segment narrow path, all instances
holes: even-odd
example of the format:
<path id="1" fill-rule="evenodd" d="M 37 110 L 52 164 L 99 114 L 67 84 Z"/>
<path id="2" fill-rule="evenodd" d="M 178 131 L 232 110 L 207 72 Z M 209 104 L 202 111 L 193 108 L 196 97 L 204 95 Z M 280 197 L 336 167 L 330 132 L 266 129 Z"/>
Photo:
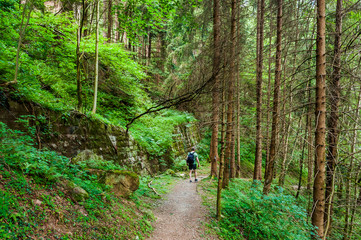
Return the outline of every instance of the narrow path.
<path id="1" fill-rule="evenodd" d="M 204 230 L 205 226 L 201 224 L 206 221 L 206 217 L 207 211 L 201 203 L 203 201 L 196 191 L 197 183 L 194 182 L 190 183 L 188 179 L 186 180 L 181 180 L 167 196 L 161 202 L 160 206 L 154 212 L 156 219 L 155 230 L 149 240 L 176 240 L 180 239 L 182 240 L 205 239 L 218 239 L 213 236 L 205 236 Z M 199 178 L 201 181 L 202 177 Z"/>

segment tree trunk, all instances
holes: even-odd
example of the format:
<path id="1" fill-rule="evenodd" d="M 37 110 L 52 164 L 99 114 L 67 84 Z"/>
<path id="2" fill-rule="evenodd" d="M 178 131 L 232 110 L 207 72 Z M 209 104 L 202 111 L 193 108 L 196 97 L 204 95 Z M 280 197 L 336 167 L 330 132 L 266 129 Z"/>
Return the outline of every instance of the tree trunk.
<path id="1" fill-rule="evenodd" d="M 14 78 L 13 81 L 7 83 L 6 85 L 11 84 L 16 84 L 17 82 L 19 65 L 20 51 L 20 50 L 22 43 L 23 38 L 30 19 L 31 13 L 33 9 L 33 4 L 32 0 L 27 0 L 24 5 L 23 7 L 22 18 L 19 31 L 19 36 L 17 49 L 16 53 L 15 68 Z M 26 19 L 27 19 L 25 24 L 24 26 L 24 21 L 27 8 L 29 8 L 28 11 Z M 18 5 L 21 6 L 21 5 L 22 4 Z"/>
<path id="2" fill-rule="evenodd" d="M 77 37 L 76 56 L 77 76 L 77 103 L 78 101 L 77 107 L 80 112 L 83 104 L 82 101 L 82 95 L 81 74 L 81 59 L 80 46 L 82 35 L 84 22 L 85 20 L 87 8 L 85 1 L 86 0 L 82 0 L 83 12 L 82 17 L 81 17 L 79 26 L 77 30 Z"/>
<path id="3" fill-rule="evenodd" d="M 304 138 L 302 146 L 302 151 L 299 163 L 300 170 L 299 175 L 299 177 L 297 191 L 295 198 L 297 199 L 299 197 L 300 189 L 301 191 L 302 179 L 303 173 L 304 159 L 304 155 L 306 143 L 306 138 Z M 308 123 L 307 123 L 306 124 L 306 127 L 305 132 L 307 132 L 307 127 Z M 307 122 L 307 118 L 308 119 L 306 115 L 306 121 Z"/>
<path id="4" fill-rule="evenodd" d="M 268 78 L 267 95 L 266 122 L 266 132 L 265 130 L 266 136 L 266 162 L 265 169 L 267 169 L 267 167 L 269 160 L 269 151 L 270 139 L 269 135 L 270 117 L 270 112 L 271 106 L 270 108 L 271 98 L 271 90 L 272 60 L 272 49 L 271 44 L 272 46 L 273 26 L 273 22 L 270 18 L 269 25 L 270 30 L 269 35 L 269 44 L 268 63 Z M 271 13 L 273 8 L 272 9 L 273 4 L 270 0 L 269 7 Z"/>
<path id="5" fill-rule="evenodd" d="M 112 8 L 113 3 L 112 0 L 108 0 L 108 14 L 107 18 L 108 16 L 107 35 L 108 43 L 112 42 L 112 36 L 113 20 Z"/>
<path id="6" fill-rule="evenodd" d="M 241 176 L 241 167 L 240 148 L 240 80 L 238 71 L 239 67 L 237 63 L 236 69 L 237 67 L 236 84 L 237 82 L 236 91 L 236 110 L 237 108 L 236 115 L 236 147 L 237 145 L 236 152 L 237 165 L 236 170 L 236 178 L 240 178 Z M 239 63 L 239 61 L 236 62 Z"/>
<path id="7" fill-rule="evenodd" d="M 95 72 L 94 91 L 94 96 L 92 113 L 94 114 L 96 113 L 97 101 L 98 82 L 99 73 L 98 69 L 99 65 L 98 61 L 99 61 L 98 57 L 98 53 L 99 35 L 99 4 L 100 0 L 97 0 L 97 4 L 96 8 L 97 13 L 96 26 L 96 34 L 95 53 Z"/>
<path id="8" fill-rule="evenodd" d="M 341 67 L 341 43 L 342 21 L 342 0 L 337 0 L 336 15 L 336 24 L 334 48 L 334 52 L 333 71 L 331 77 L 331 81 L 329 85 L 330 92 L 329 95 L 329 99 L 331 108 L 331 112 L 327 122 L 327 126 L 329 131 L 327 140 L 328 144 L 328 149 L 326 158 L 327 162 L 326 169 L 326 178 L 325 209 L 325 225 L 327 226 L 325 236 L 327 236 L 331 229 L 332 220 L 331 216 L 333 211 L 333 201 L 332 196 L 334 191 L 333 187 L 333 183 L 334 173 L 337 161 L 337 150 L 339 130 L 338 128 L 339 112 L 340 89 Z"/>
<path id="9" fill-rule="evenodd" d="M 324 238 L 324 229 L 325 189 L 325 146 L 326 124 L 326 93 L 325 89 L 326 87 L 325 83 L 326 75 L 325 36 L 325 0 L 317 0 L 317 32 L 316 45 L 317 43 L 316 52 L 316 105 L 315 118 L 316 122 L 315 145 L 315 172 L 313 192 L 313 203 L 312 224 L 317 228 L 317 232 L 320 238 Z"/>
<path id="10" fill-rule="evenodd" d="M 347 240 L 350 239 L 350 226 L 351 202 L 351 185 L 352 173 L 354 168 L 355 154 L 355 149 L 357 141 L 357 132 L 359 117 L 359 110 L 361 103 L 361 86 L 360 88 L 357 103 L 355 118 L 353 128 L 354 129 L 352 139 L 350 155 L 351 154 L 350 164 L 348 168 L 346 180 L 346 208 L 345 221 L 344 232 L 344 236 L 343 240 Z M 356 199 L 356 195 L 355 193 L 355 197 Z"/>
<path id="11" fill-rule="evenodd" d="M 277 23 L 277 30 L 276 55 L 275 72 L 274 95 L 273 103 L 272 122 L 272 128 L 270 148 L 270 153 L 269 160 L 265 174 L 265 181 L 263 191 L 263 193 L 267 195 L 269 193 L 272 181 L 273 181 L 274 165 L 275 158 L 276 154 L 276 141 L 278 133 L 278 126 L 279 118 L 278 114 L 279 96 L 280 88 L 281 70 L 282 72 L 281 65 L 281 53 L 282 47 L 281 49 L 282 35 L 282 16 L 283 0 L 278 0 Z"/>
<path id="12" fill-rule="evenodd" d="M 237 153 L 236 157 L 237 161 L 236 174 L 236 178 L 240 178 L 241 176 L 241 168 L 240 147 L 240 118 L 240 78 L 239 74 L 240 66 L 240 51 L 239 51 L 236 58 L 236 109 L 237 107 L 236 114 L 236 144 L 237 148 L 236 153 Z M 241 8 L 237 7 L 237 29 L 236 27 L 237 35 L 237 46 L 241 48 L 240 27 L 240 9 Z"/>
<path id="13" fill-rule="evenodd" d="M 210 147 L 211 172 L 211 177 L 217 176 L 217 171 L 218 149 L 218 133 L 219 111 L 219 78 L 218 74 L 220 66 L 220 58 L 221 60 L 220 53 L 220 4 L 219 0 L 213 0 L 213 29 L 214 39 L 213 66 L 212 73 L 214 77 L 214 84 L 212 92 L 212 133 Z"/>
<path id="14" fill-rule="evenodd" d="M 225 139 L 226 133 L 225 135 L 226 127 L 226 93 L 225 95 L 226 89 L 226 83 L 225 78 L 222 82 L 222 113 L 221 134 L 221 140 L 220 145 L 221 143 L 221 149 L 219 165 L 218 181 L 217 192 L 217 204 L 216 209 L 217 215 L 217 219 L 219 222 L 221 215 L 221 193 L 223 185 L 224 162 L 225 150 Z"/>
<path id="15" fill-rule="evenodd" d="M 262 131 L 261 127 L 262 119 L 262 84 L 263 62 L 263 44 L 264 14 L 264 10 L 265 4 L 264 0 L 258 0 L 257 7 L 257 55 L 256 77 L 257 79 L 257 108 L 256 131 L 256 145 L 255 160 L 254 169 L 253 180 L 262 180 Z"/>
<path id="16" fill-rule="evenodd" d="M 235 68 L 235 53 L 234 53 L 236 45 L 236 0 L 232 0 L 231 7 L 231 33 L 230 62 L 229 79 L 227 95 L 227 123 L 226 138 L 225 161 L 225 166 L 226 170 L 230 171 L 228 175 L 225 174 L 223 181 L 223 188 L 228 187 L 229 182 L 229 178 L 234 177 L 234 158 L 232 161 L 232 149 L 234 141 L 234 126 L 233 122 L 234 102 L 234 90 Z"/>

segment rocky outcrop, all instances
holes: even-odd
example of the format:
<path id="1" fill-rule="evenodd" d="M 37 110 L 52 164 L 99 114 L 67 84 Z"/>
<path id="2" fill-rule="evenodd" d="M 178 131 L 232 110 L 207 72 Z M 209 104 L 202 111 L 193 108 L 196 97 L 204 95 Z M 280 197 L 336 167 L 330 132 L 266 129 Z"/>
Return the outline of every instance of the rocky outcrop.
<path id="1" fill-rule="evenodd" d="M 99 182 L 107 185 L 111 187 L 111 191 L 118 197 L 128 197 L 135 191 L 139 188 L 139 176 L 135 172 L 124 170 L 105 170 L 101 168 L 110 167 L 105 165 L 109 162 L 104 161 L 103 157 L 96 154 L 90 150 L 81 151 L 77 156 L 72 159 L 72 163 L 82 165 L 90 174 L 94 174 L 98 176 Z"/>
<path id="2" fill-rule="evenodd" d="M 12 129 L 26 130 L 23 124 L 17 121 L 23 115 L 32 115 L 41 120 L 34 124 L 34 120 L 29 120 L 30 124 L 37 126 L 38 130 L 37 142 L 43 147 L 46 147 L 70 158 L 74 158 L 79 153 L 85 150 L 90 150 L 95 154 L 102 157 L 104 159 L 112 161 L 117 164 L 140 174 L 148 173 L 153 174 L 159 171 L 164 171 L 172 165 L 174 156 L 185 155 L 189 147 L 195 145 L 199 138 L 195 125 L 189 125 L 180 126 L 176 131 L 173 145 L 162 158 L 162 165 L 159 158 L 152 156 L 143 148 L 122 128 L 105 123 L 100 120 L 75 111 L 66 113 L 45 109 L 40 106 L 33 103 L 13 99 L 9 97 L 3 92 L 0 91 L 0 121 L 4 122 Z"/>

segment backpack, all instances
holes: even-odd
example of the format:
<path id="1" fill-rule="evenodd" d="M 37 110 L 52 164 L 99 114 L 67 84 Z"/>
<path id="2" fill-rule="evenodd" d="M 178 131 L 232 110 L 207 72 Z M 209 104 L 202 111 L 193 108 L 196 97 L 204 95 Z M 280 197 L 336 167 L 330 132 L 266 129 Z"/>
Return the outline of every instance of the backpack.
<path id="1" fill-rule="evenodd" d="M 188 155 L 187 160 L 187 164 L 189 165 L 193 165 L 195 160 L 194 159 L 194 152 L 190 152 Z"/>

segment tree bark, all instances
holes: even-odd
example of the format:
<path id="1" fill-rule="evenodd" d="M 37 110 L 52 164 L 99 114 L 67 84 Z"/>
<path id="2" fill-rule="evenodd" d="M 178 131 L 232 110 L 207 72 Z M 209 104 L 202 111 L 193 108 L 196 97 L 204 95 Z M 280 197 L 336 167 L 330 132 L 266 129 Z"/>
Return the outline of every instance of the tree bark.
<path id="1" fill-rule="evenodd" d="M 31 13 L 33 9 L 33 4 L 32 0 L 27 0 L 24 5 L 23 7 L 22 18 L 19 31 L 19 36 L 17 49 L 16 53 L 15 68 L 14 78 L 13 81 L 7 83 L 6 85 L 11 84 L 16 84 L 17 82 L 19 65 L 20 51 L 20 50 L 22 43 L 23 38 L 30 19 Z M 25 24 L 24 26 L 24 21 L 27 8 L 29 8 L 28 11 L 26 18 L 27 19 Z M 18 5 L 21 6 L 21 4 Z"/>
<path id="2" fill-rule="evenodd" d="M 100 0 L 97 0 L 97 7 L 96 11 L 97 11 L 96 30 L 96 34 L 95 53 L 95 72 L 94 91 L 94 96 L 92 113 L 94 114 L 96 113 L 97 101 L 98 82 L 99 73 L 98 69 L 99 65 L 99 61 L 98 57 L 99 53 L 98 54 L 99 36 L 99 4 Z"/>
<path id="3" fill-rule="evenodd" d="M 81 17 L 79 26 L 77 30 L 77 37 L 76 56 L 77 76 L 77 107 L 80 112 L 83 104 L 82 99 L 82 93 L 81 74 L 81 59 L 80 46 L 82 35 L 84 22 L 85 20 L 87 8 L 85 0 L 82 0 L 82 8 L 83 13 Z"/>
<path id="4" fill-rule="evenodd" d="M 274 94 L 273 104 L 272 121 L 272 128 L 270 148 L 270 153 L 269 160 L 265 174 L 265 181 L 263 191 L 263 193 L 267 195 L 269 193 L 272 181 L 273 181 L 274 165 L 275 158 L 276 154 L 276 141 L 278 133 L 278 124 L 279 120 L 278 111 L 279 99 L 280 85 L 281 73 L 282 69 L 281 60 L 281 54 L 282 46 L 281 48 L 282 36 L 282 20 L 283 0 L 278 0 L 277 23 L 277 30 L 276 53 L 275 73 Z"/>
<path id="5" fill-rule="evenodd" d="M 331 76 L 331 80 L 329 84 L 330 94 L 329 92 L 329 97 L 331 112 L 327 122 L 327 126 L 329 131 L 327 139 L 328 145 L 328 149 L 326 159 L 327 163 L 326 168 L 326 177 L 325 208 L 325 225 L 329 227 L 325 229 L 328 231 L 324 234 L 327 236 L 330 232 L 332 223 L 333 201 L 332 197 L 334 190 L 333 185 L 333 181 L 337 159 L 337 154 L 339 129 L 338 125 L 339 117 L 340 86 L 341 70 L 341 43 L 342 21 L 342 0 L 337 0 L 336 13 L 336 28 L 335 33 L 334 52 L 333 71 Z"/>
<path id="6" fill-rule="evenodd" d="M 223 186 L 224 165 L 225 149 L 225 139 L 226 133 L 225 135 L 226 127 L 226 93 L 225 95 L 226 88 L 226 84 L 225 79 L 223 79 L 222 84 L 222 112 L 221 133 L 221 140 L 220 145 L 221 143 L 221 148 L 219 166 L 218 180 L 217 193 L 217 201 L 216 205 L 217 219 L 219 222 L 221 215 L 221 193 Z"/>
<path id="7" fill-rule="evenodd" d="M 317 233 L 321 239 L 324 237 L 324 231 L 325 189 L 325 146 L 326 124 L 326 87 L 325 82 L 326 78 L 325 33 L 325 0 L 317 0 L 317 27 L 316 50 L 316 105 L 315 118 L 316 122 L 315 145 L 315 172 L 313 192 L 313 204 L 312 223 L 317 229 Z"/>
<path id="8" fill-rule="evenodd" d="M 254 169 L 253 180 L 262 180 L 262 130 L 261 126 L 262 122 L 262 84 L 263 78 L 262 80 L 263 66 L 263 48 L 264 16 L 264 12 L 265 4 L 264 0 L 258 0 L 257 7 L 257 50 L 256 48 L 257 56 L 256 76 L 257 80 L 257 105 L 256 134 L 256 145 L 255 160 Z"/>
<path id="9" fill-rule="evenodd" d="M 231 5 L 231 32 L 230 36 L 231 40 L 230 55 L 230 67 L 228 89 L 227 94 L 228 92 L 227 99 L 227 123 L 226 138 L 225 161 L 225 170 L 229 170 L 229 174 L 225 174 L 223 181 L 223 188 L 228 187 L 229 182 L 229 178 L 234 178 L 234 166 L 235 161 L 232 158 L 232 150 L 234 142 L 234 124 L 233 120 L 234 104 L 234 89 L 235 83 L 234 85 L 235 73 L 235 60 L 234 62 L 235 57 L 236 37 L 236 0 L 232 0 Z"/>
<path id="10" fill-rule="evenodd" d="M 112 42 L 112 34 L 113 22 L 112 7 L 113 3 L 112 1 L 114 0 L 108 0 L 108 14 L 107 18 L 108 16 L 107 31 L 107 38 L 108 43 Z"/>
<path id="11" fill-rule="evenodd" d="M 355 157 L 355 149 L 357 141 L 357 132 L 359 117 L 359 110 L 361 106 L 361 86 L 360 88 L 358 96 L 358 97 L 354 123 L 353 128 L 354 129 L 352 139 L 350 155 L 351 154 L 350 164 L 348 168 L 346 180 L 346 208 L 345 221 L 344 232 L 344 236 L 343 240 L 347 240 L 350 239 L 350 224 L 351 204 L 352 206 L 351 199 L 351 185 L 352 175 L 354 167 Z M 355 193 L 355 197 L 356 199 L 356 195 Z"/>
<path id="12" fill-rule="evenodd" d="M 220 67 L 220 58 L 221 60 L 220 51 L 220 0 L 213 0 L 213 31 L 214 39 L 213 66 L 212 73 L 214 76 L 214 84 L 212 92 L 212 133 L 210 147 L 211 172 L 211 177 L 217 176 L 218 147 L 218 133 L 219 111 L 219 80 L 218 71 Z"/>
<path id="13" fill-rule="evenodd" d="M 265 169 L 267 169 L 267 167 L 269 160 L 269 151 L 270 139 L 269 134 L 270 116 L 270 112 L 271 106 L 270 108 L 271 100 L 271 87 L 272 67 L 272 49 L 271 44 L 272 46 L 273 26 L 273 22 L 270 18 L 269 25 L 270 30 L 269 35 L 269 44 L 268 63 L 268 76 L 267 95 L 267 99 L 266 118 L 266 132 L 265 130 L 266 136 L 266 160 Z M 272 11 L 273 4 L 270 0 L 269 7 L 271 13 Z"/>

